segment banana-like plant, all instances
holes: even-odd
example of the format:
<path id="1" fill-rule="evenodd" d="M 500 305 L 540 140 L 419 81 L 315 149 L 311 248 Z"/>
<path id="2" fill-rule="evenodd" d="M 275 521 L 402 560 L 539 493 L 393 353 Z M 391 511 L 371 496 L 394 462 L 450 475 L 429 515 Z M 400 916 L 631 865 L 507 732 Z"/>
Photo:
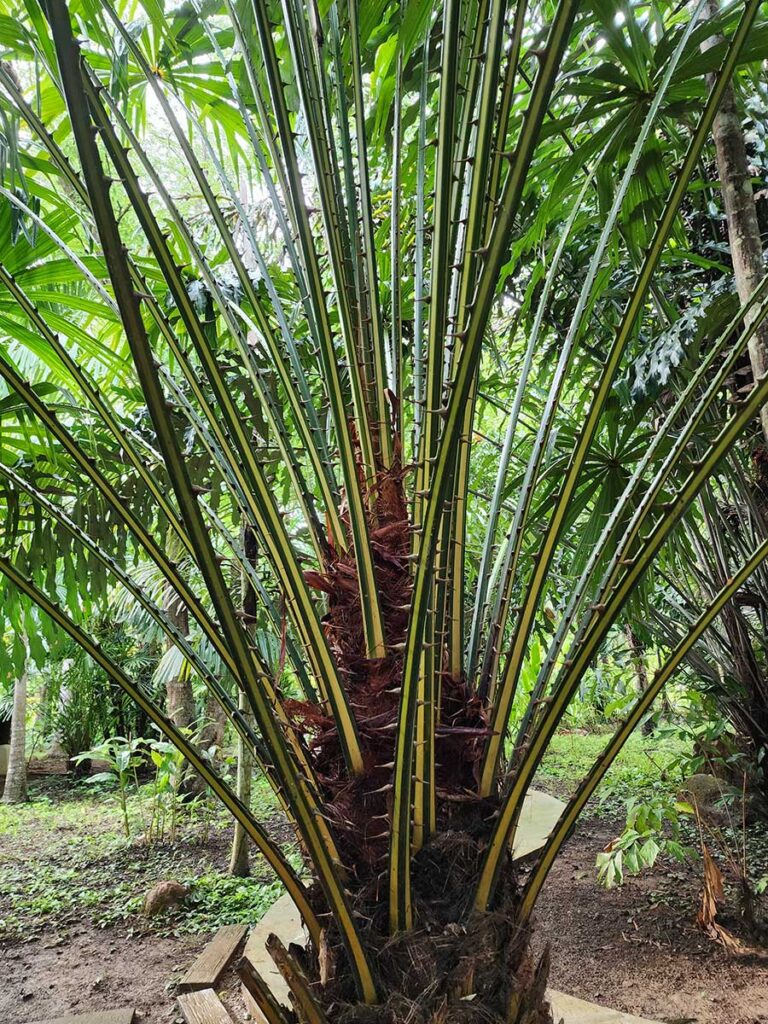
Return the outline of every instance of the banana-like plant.
<path id="1" fill-rule="evenodd" d="M 6 518 L 0 574 L 88 652 L 180 749 L 240 823 L 295 900 L 309 934 L 305 953 L 274 951 L 294 995 L 295 1016 L 277 1005 L 257 977 L 250 980 L 267 1020 L 547 1022 L 547 957 L 533 959 L 530 916 L 555 855 L 621 746 L 674 670 L 768 553 L 763 542 L 699 613 L 581 785 L 532 868 L 522 877 L 509 853 L 524 798 L 562 717 L 611 628 L 730 447 L 768 398 L 768 380 L 760 379 L 703 442 L 699 428 L 768 307 L 768 283 L 751 298 L 749 328 L 740 310 L 666 411 L 572 584 L 512 745 L 508 730 L 532 638 L 546 615 L 547 585 L 585 506 L 580 488 L 618 378 L 641 328 L 654 329 L 651 288 L 704 150 L 715 111 L 748 43 L 754 60 L 759 0 L 734 3 L 708 25 L 705 3 L 653 5 L 659 59 L 632 116 L 610 120 L 595 98 L 587 115 L 578 105 L 593 71 L 599 92 L 611 78 L 599 56 L 606 39 L 628 69 L 648 27 L 635 5 L 557 1 L 195 0 L 171 13 L 154 0 L 135 5 L 105 0 L 2 0 L 0 81 L 6 206 L 0 269 L 0 370 L 13 423 L 0 462 Z M 214 695 L 268 779 L 296 832 L 311 881 L 308 885 L 253 814 L 155 703 L 87 634 L 66 565 L 36 562 L 15 512 L 22 504 L 35 528 L 42 523 L 155 622 Z M 522 290 L 537 310 L 518 361 L 490 513 L 473 485 L 471 452 L 495 398 L 485 391 L 498 330 Z M 610 273 L 622 260 L 622 213 L 682 94 L 696 113 L 648 238 L 633 237 L 620 294 L 602 305 Z M 238 596 L 243 575 L 282 644 L 277 668 L 256 641 Z M 574 282 L 564 263 L 565 244 L 581 231 L 596 188 L 601 202 L 589 260 Z M 188 608 L 191 636 L 184 636 L 142 581 L 141 562 Z M 571 422 L 570 456 L 556 479 L 548 472 L 552 435 L 564 420 Z M 588 118 L 595 134 L 565 159 L 558 126 Z M 567 328 L 554 334 L 546 311 L 559 293 L 571 295 Z M 519 240 L 529 231 L 561 239 L 540 259 Z M 478 576 L 467 538 L 479 521 L 486 527 Z M 238 539 L 241 522 L 257 542 L 255 559 Z M 717 30 L 727 41 L 700 54 L 700 43 Z M 107 518 L 80 515 L 84 493 Z M 595 348 L 590 327 L 597 314 L 608 318 Z M 546 183 L 554 160 L 562 173 L 553 188 Z M 510 463 L 522 464 L 510 497 Z M 544 344 L 557 365 L 541 364 Z"/>

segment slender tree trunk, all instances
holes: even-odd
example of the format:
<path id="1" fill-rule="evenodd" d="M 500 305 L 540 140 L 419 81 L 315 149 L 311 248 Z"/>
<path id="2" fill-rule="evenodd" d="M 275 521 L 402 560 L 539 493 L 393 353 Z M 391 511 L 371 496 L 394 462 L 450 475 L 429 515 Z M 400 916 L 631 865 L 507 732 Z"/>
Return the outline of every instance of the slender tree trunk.
<path id="1" fill-rule="evenodd" d="M 630 657 L 635 675 L 638 696 L 642 696 L 648 687 L 648 674 L 645 659 L 645 646 L 636 633 L 631 623 L 627 622 L 625 626 L 625 635 L 629 650 Z M 653 723 L 651 718 L 646 718 L 642 726 L 642 735 L 650 735 L 653 731 Z"/>
<path id="2" fill-rule="evenodd" d="M 183 662 L 180 672 L 166 682 L 166 709 L 169 717 L 178 728 L 193 732 L 197 724 L 197 715 L 191 677 L 187 663 Z M 189 632 L 189 614 L 186 606 L 172 587 L 166 585 L 164 592 L 163 603 L 164 610 L 171 621 L 185 637 Z M 178 793 L 183 797 L 198 797 L 204 790 L 205 784 L 199 775 L 185 763 Z M 175 544 L 175 539 L 169 534 L 168 545 L 171 552 Z M 174 646 L 169 639 L 166 643 L 166 650 Z"/>
<path id="3" fill-rule="evenodd" d="M 233 840 L 229 870 L 232 875 L 245 878 L 250 872 L 249 861 L 248 838 L 240 824 L 236 822 Z M 246 806 L 250 806 L 253 762 L 246 744 L 238 738 L 237 795 Z M 243 572 L 241 587 L 242 610 L 245 617 L 246 627 L 251 632 L 255 624 L 257 608 L 255 592 Z M 258 556 L 258 547 L 255 535 L 251 529 L 244 527 L 242 533 L 242 542 L 246 558 L 251 564 L 255 564 Z M 247 714 L 247 703 L 241 691 L 238 701 L 240 710 Z"/>
<path id="4" fill-rule="evenodd" d="M 247 744 L 239 736 L 237 752 L 237 772 L 236 789 L 238 797 L 246 807 L 250 807 L 251 795 L 251 787 L 253 764 Z M 250 874 L 248 836 L 238 821 L 235 825 L 229 868 L 229 874 L 238 877 L 246 877 Z M 239 709 L 247 715 L 247 704 L 242 692 L 239 697 Z"/>
<path id="5" fill-rule="evenodd" d="M 729 243 L 737 291 L 742 304 L 747 301 L 764 276 L 763 250 L 744 137 L 733 86 L 729 84 L 724 93 L 720 108 L 715 116 L 712 130 L 715 146 L 717 167 L 727 224 Z M 768 323 L 764 322 L 754 333 L 749 343 L 749 354 L 753 377 L 757 380 L 768 371 Z M 761 424 L 764 438 L 768 443 L 768 404 L 761 409 Z M 709 0 L 709 15 L 715 18 L 720 12 L 720 0 Z M 714 36 L 702 46 L 708 48 L 719 42 L 723 37 Z M 745 319 L 748 325 L 756 315 L 753 310 Z"/>
<path id="6" fill-rule="evenodd" d="M 27 802 L 26 725 L 27 691 L 28 673 L 26 667 L 14 684 L 14 693 L 8 768 L 1 802 L 9 804 Z"/>

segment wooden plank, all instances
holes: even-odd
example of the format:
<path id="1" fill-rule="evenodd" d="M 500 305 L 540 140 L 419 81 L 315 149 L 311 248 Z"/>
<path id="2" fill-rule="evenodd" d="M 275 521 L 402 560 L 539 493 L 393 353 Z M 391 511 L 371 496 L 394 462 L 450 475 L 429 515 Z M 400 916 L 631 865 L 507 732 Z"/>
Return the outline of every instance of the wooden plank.
<path id="1" fill-rule="evenodd" d="M 232 1024 L 232 1019 L 214 991 L 209 988 L 186 992 L 178 997 L 178 1005 L 186 1024 Z"/>
<path id="2" fill-rule="evenodd" d="M 103 1011 L 95 1011 L 82 1014 L 69 1014 L 52 1020 L 48 1018 L 44 1021 L 38 1022 L 38 1024 L 133 1024 L 135 1013 L 134 1008 L 126 1008 Z"/>
<path id="3" fill-rule="evenodd" d="M 245 936 L 247 929 L 247 925 L 231 925 L 220 928 L 212 940 L 207 945 L 184 976 L 178 986 L 180 991 L 187 991 L 211 988 L 216 985 L 219 978 L 231 960 Z"/>
<path id="4" fill-rule="evenodd" d="M 241 979 L 243 999 L 253 1018 L 258 1024 L 286 1024 L 287 1019 L 282 1006 L 278 1001 L 265 980 L 244 955 L 239 962 L 236 969 Z"/>

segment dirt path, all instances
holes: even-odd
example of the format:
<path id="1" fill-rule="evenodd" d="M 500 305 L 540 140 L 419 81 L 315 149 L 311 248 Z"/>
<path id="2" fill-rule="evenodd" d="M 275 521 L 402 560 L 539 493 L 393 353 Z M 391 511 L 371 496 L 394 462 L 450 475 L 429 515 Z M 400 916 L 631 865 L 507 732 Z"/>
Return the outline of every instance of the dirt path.
<path id="1" fill-rule="evenodd" d="M 177 1018 L 175 1005 L 167 989 L 170 980 L 180 976 L 205 942 L 199 937 L 162 938 L 157 936 L 131 936 L 125 926 L 103 929 L 84 924 L 70 932 L 66 941 L 59 945 L 55 935 L 19 945 L 14 948 L 0 947 L 0 1021 L 15 1024 L 46 1021 L 64 1014 L 134 1006 L 140 1014 L 140 1020 L 168 1024 Z"/>
<path id="2" fill-rule="evenodd" d="M 600 819 L 585 819 L 564 849 L 540 898 L 537 921 L 539 933 L 552 943 L 551 986 L 589 1001 L 673 1024 L 768 1024 L 768 951 L 732 956 L 707 939 L 694 926 L 700 882 L 695 872 L 676 867 L 671 874 L 668 865 L 627 880 L 621 888 L 606 891 L 595 886 L 595 857 L 616 833 L 611 823 Z"/>

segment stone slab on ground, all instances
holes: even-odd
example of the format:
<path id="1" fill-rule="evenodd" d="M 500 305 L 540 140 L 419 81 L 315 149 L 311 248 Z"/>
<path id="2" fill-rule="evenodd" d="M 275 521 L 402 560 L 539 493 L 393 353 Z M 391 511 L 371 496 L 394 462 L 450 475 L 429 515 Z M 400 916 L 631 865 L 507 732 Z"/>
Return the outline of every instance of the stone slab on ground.
<path id="1" fill-rule="evenodd" d="M 562 801 L 542 791 L 530 790 L 526 795 L 512 849 L 514 860 L 520 860 L 531 856 L 541 849 L 557 822 L 565 806 Z"/>
<path id="2" fill-rule="evenodd" d="M 619 1011 L 608 1009 L 562 993 L 550 990 L 547 994 L 551 1002 L 555 1021 L 564 1020 L 565 1024 L 659 1024 L 644 1018 L 637 1017 Z"/>
<path id="3" fill-rule="evenodd" d="M 102 1011 L 97 1011 L 81 1014 L 70 1014 L 40 1022 L 35 1024 L 133 1024 L 135 1013 L 134 1008 L 125 1008 Z"/>
<path id="4" fill-rule="evenodd" d="M 299 912 L 288 894 L 284 894 L 272 906 L 256 925 L 251 929 L 242 954 L 260 974 L 277 1001 L 287 1006 L 290 1005 L 288 997 L 288 987 L 283 977 L 266 949 L 266 941 L 271 933 L 276 934 L 287 947 L 292 942 L 304 944 L 306 939 Z M 244 985 L 241 985 L 241 993 L 246 1006 L 256 1022 L 263 1022 L 264 1018 L 253 997 Z"/>
<path id="5" fill-rule="evenodd" d="M 232 1024 L 232 1018 L 212 988 L 207 988 L 188 992 L 179 996 L 177 1000 L 181 1012 L 186 1024 Z"/>
<path id="6" fill-rule="evenodd" d="M 181 980 L 178 987 L 180 991 L 188 991 L 212 988 L 226 968 L 247 933 L 247 925 L 228 925 L 220 928 L 214 937 L 205 947 Z"/>
<path id="7" fill-rule="evenodd" d="M 288 989 L 285 981 L 266 950 L 265 943 L 270 933 L 276 934 L 286 946 L 291 942 L 304 943 L 306 937 L 303 931 L 300 916 L 288 894 L 278 899 L 250 933 L 242 954 L 262 976 L 279 1003 L 289 1006 Z M 658 1024 L 648 1020 L 599 1006 L 550 989 L 547 994 L 552 1004 L 555 1021 L 563 1020 L 565 1024 Z M 258 1024 L 264 1024 L 265 1019 L 246 987 L 241 986 L 241 992 L 246 1007 Z"/>

